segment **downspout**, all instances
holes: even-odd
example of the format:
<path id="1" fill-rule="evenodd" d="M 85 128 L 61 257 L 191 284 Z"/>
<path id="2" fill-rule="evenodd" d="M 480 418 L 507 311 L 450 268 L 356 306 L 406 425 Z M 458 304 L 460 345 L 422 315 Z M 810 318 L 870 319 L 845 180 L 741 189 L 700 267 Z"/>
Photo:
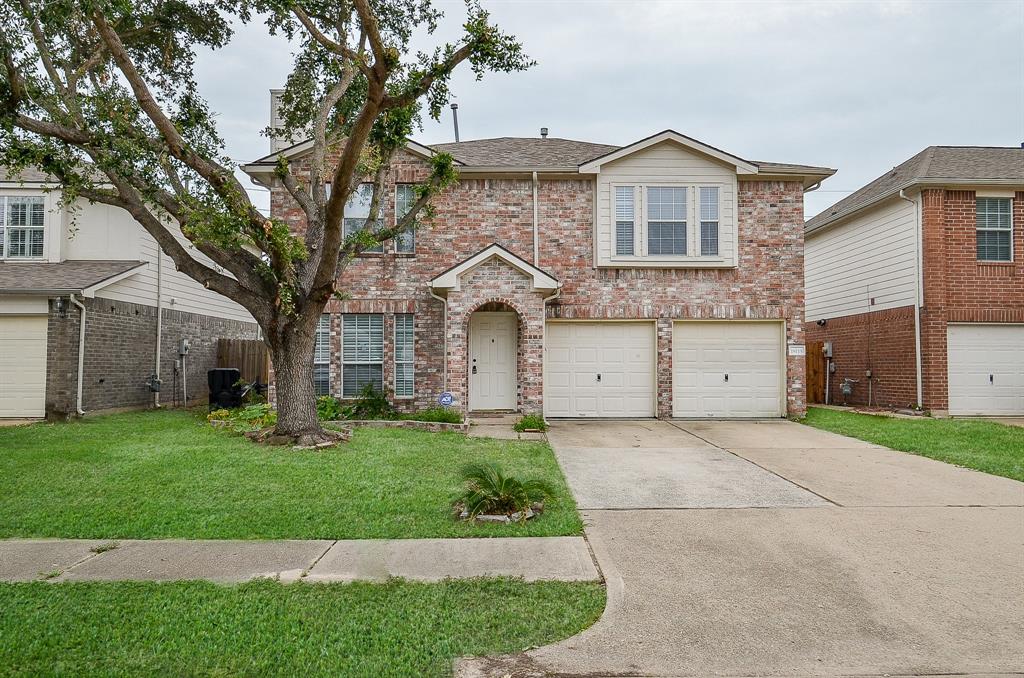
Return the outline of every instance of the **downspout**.
<path id="1" fill-rule="evenodd" d="M 156 338 L 155 336 L 154 374 L 156 378 L 156 383 L 159 384 L 161 369 L 162 335 L 162 263 L 163 255 L 158 249 L 157 256 L 156 304 Z M 156 390 L 153 394 L 154 398 L 154 407 L 157 408 L 161 407 L 160 398 L 160 391 Z"/>
<path id="2" fill-rule="evenodd" d="M 441 302 L 443 306 L 443 321 L 444 325 L 443 338 L 443 386 L 442 390 L 448 392 L 448 330 L 447 326 L 448 312 L 448 308 L 447 299 L 436 294 L 433 290 L 428 287 L 428 294 L 435 299 Z"/>
<path id="3" fill-rule="evenodd" d="M 532 171 L 532 189 L 533 211 L 533 265 L 539 267 L 539 216 L 538 193 L 538 172 Z"/>
<path id="4" fill-rule="evenodd" d="M 914 315 L 916 398 L 917 409 L 923 409 L 923 400 L 921 330 L 920 311 L 922 303 L 922 256 L 921 241 L 922 237 L 921 220 L 918 202 L 908 197 L 904 189 L 900 189 L 898 197 L 912 204 L 914 211 L 916 259 L 915 292 Z"/>
<path id="5" fill-rule="evenodd" d="M 77 380 L 76 413 L 80 416 L 84 416 L 85 412 L 82 407 L 83 399 L 84 358 L 87 311 L 84 305 L 76 298 L 74 294 L 70 294 L 69 298 L 72 304 L 79 308 L 80 314 L 79 345 L 78 350 Z"/>

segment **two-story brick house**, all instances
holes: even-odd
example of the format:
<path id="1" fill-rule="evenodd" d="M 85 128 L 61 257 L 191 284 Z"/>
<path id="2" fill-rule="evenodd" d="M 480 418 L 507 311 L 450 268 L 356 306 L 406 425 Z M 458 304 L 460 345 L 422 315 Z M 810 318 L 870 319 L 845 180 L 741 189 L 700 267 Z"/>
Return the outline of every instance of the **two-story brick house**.
<path id="1" fill-rule="evenodd" d="M 832 342 L 832 401 L 885 406 L 919 406 L 939 414 L 968 415 L 1024 415 L 1024 154 L 1024 148 L 932 146 L 924 150 L 806 222 L 807 340 Z M 851 396 L 841 396 L 837 387 L 845 379 L 856 379 Z"/>
<path id="2" fill-rule="evenodd" d="M 343 273 L 344 300 L 331 300 L 322 319 L 314 376 L 320 392 L 353 398 L 368 383 L 383 390 L 400 408 L 432 406 L 441 392 L 451 392 L 462 410 L 540 412 L 550 417 L 773 417 L 803 414 L 803 193 L 835 172 L 828 168 L 748 161 L 670 130 L 622 147 L 552 138 L 500 138 L 425 146 L 410 142 L 388 176 L 383 218 L 392 221 L 410 198 L 410 185 L 427 177 L 426 157 L 441 150 L 455 157 L 461 180 L 437 198 L 435 220 L 353 261 Z M 272 174 L 278 152 L 299 168 L 311 145 L 307 142 L 278 150 L 244 168 L 255 181 L 271 188 L 271 212 L 302 229 L 302 212 Z M 371 186 L 345 209 L 353 229 L 364 223 Z"/>

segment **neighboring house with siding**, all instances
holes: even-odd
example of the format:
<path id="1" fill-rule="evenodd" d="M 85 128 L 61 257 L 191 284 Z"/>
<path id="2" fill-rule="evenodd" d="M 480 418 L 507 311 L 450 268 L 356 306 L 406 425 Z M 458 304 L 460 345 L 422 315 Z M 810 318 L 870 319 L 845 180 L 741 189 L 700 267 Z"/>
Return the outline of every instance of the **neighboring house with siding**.
<path id="1" fill-rule="evenodd" d="M 386 181 L 382 218 L 390 223 L 408 205 L 411 185 L 429 176 L 428 157 L 439 151 L 453 155 L 461 179 L 436 198 L 433 221 L 350 262 L 339 281 L 346 298 L 329 301 L 320 328 L 315 371 L 319 391 L 350 399 L 370 383 L 405 411 L 432 406 L 441 392 L 451 392 L 460 410 L 541 412 L 550 417 L 774 417 L 803 415 L 803 193 L 835 172 L 829 168 L 749 161 L 669 130 L 624 147 L 554 138 L 499 138 L 424 146 L 411 141 L 396 159 Z M 308 142 L 282 148 L 244 167 L 255 181 L 271 189 L 271 213 L 303 229 L 303 212 L 273 174 L 279 153 L 300 173 L 312 145 Z M 347 230 L 362 228 L 372 187 L 367 185 L 355 193 L 345 212 Z"/>
<path id="2" fill-rule="evenodd" d="M 217 338 L 258 338 L 257 327 L 245 309 L 178 272 L 169 258 L 160 253 L 153 238 L 124 210 L 79 199 L 71 210 L 60 204 L 60 187 L 42 173 L 27 171 L 15 176 L 0 173 L 0 418 L 33 418 L 74 414 L 78 409 L 89 411 L 154 405 L 155 397 L 147 383 L 159 372 L 164 403 L 182 398 L 186 387 L 190 400 L 206 395 L 206 370 L 215 365 Z M 191 347 L 182 367 L 177 361 L 180 340 L 187 339 Z M 161 342 L 159 363 L 156 354 L 158 324 Z M 157 307 L 163 314 L 157 323 Z"/>
<path id="3" fill-rule="evenodd" d="M 831 341 L 835 371 L 830 380 L 832 402 L 843 402 L 838 385 L 846 378 L 859 380 L 847 402 L 866 405 L 870 396 L 873 406 L 919 406 L 934 412 L 958 415 L 1024 415 L 1024 148 L 929 147 L 806 222 L 806 312 L 808 341 Z"/>

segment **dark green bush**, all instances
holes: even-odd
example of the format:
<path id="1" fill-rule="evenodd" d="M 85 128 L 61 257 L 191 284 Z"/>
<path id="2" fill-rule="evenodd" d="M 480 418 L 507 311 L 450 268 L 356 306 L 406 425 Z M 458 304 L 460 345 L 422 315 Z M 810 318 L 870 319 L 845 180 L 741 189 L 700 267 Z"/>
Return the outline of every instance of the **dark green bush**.
<path id="1" fill-rule="evenodd" d="M 455 424 L 462 423 L 462 417 L 459 411 L 451 409 L 437 406 L 402 415 L 402 419 L 428 422 L 451 423 Z"/>
<path id="2" fill-rule="evenodd" d="M 385 394 L 375 389 L 372 384 L 367 384 L 354 401 L 341 409 L 340 413 L 342 418 L 352 420 L 397 419 L 399 414 L 387 399 Z"/>
<path id="3" fill-rule="evenodd" d="M 318 418 L 322 421 L 333 421 L 342 417 L 342 408 L 340 402 L 334 397 L 330 395 L 322 395 L 317 400 L 317 408 Z"/>
<path id="4" fill-rule="evenodd" d="M 523 514 L 536 503 L 541 503 L 555 492 L 550 485 L 539 479 L 521 479 L 505 475 L 501 467 L 493 463 L 486 462 L 470 464 L 462 468 L 461 473 L 467 489 L 456 499 L 456 505 L 460 505 L 468 512 L 470 519 L 482 514 L 495 515 L 511 515 L 515 513 Z"/>
<path id="5" fill-rule="evenodd" d="M 520 432 L 528 430 L 532 430 L 547 431 L 548 425 L 541 414 L 527 414 L 520 418 L 513 427 L 515 431 Z"/>

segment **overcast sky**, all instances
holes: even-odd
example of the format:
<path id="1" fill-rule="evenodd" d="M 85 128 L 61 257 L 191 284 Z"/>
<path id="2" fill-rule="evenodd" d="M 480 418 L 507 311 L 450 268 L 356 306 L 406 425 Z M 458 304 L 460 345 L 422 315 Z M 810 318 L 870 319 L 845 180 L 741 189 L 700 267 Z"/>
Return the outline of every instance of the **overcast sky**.
<path id="1" fill-rule="evenodd" d="M 551 0 L 483 0 L 498 25 L 519 37 L 538 64 L 527 72 L 487 76 L 477 83 L 466 68 L 453 80 L 462 139 L 538 135 L 540 126 L 548 126 L 551 136 L 624 145 L 668 127 L 747 159 L 827 165 L 840 171 L 806 199 L 809 217 L 931 144 L 1017 146 L 1024 142 L 1024 0 L 985 2 L 734 2 Z M 230 47 L 200 58 L 198 76 L 202 92 L 218 112 L 230 155 L 241 163 L 269 153 L 269 143 L 258 131 L 269 122 L 269 89 L 282 85 L 291 65 L 289 45 L 268 35 L 261 23 L 240 28 Z M 437 2 L 447 15 L 437 33 L 418 47 L 456 38 L 464 12 L 462 2 Z M 429 120 L 415 138 L 426 143 L 453 141 L 451 113 L 447 108 L 439 124 Z M 266 205 L 265 194 L 253 194 Z"/>

